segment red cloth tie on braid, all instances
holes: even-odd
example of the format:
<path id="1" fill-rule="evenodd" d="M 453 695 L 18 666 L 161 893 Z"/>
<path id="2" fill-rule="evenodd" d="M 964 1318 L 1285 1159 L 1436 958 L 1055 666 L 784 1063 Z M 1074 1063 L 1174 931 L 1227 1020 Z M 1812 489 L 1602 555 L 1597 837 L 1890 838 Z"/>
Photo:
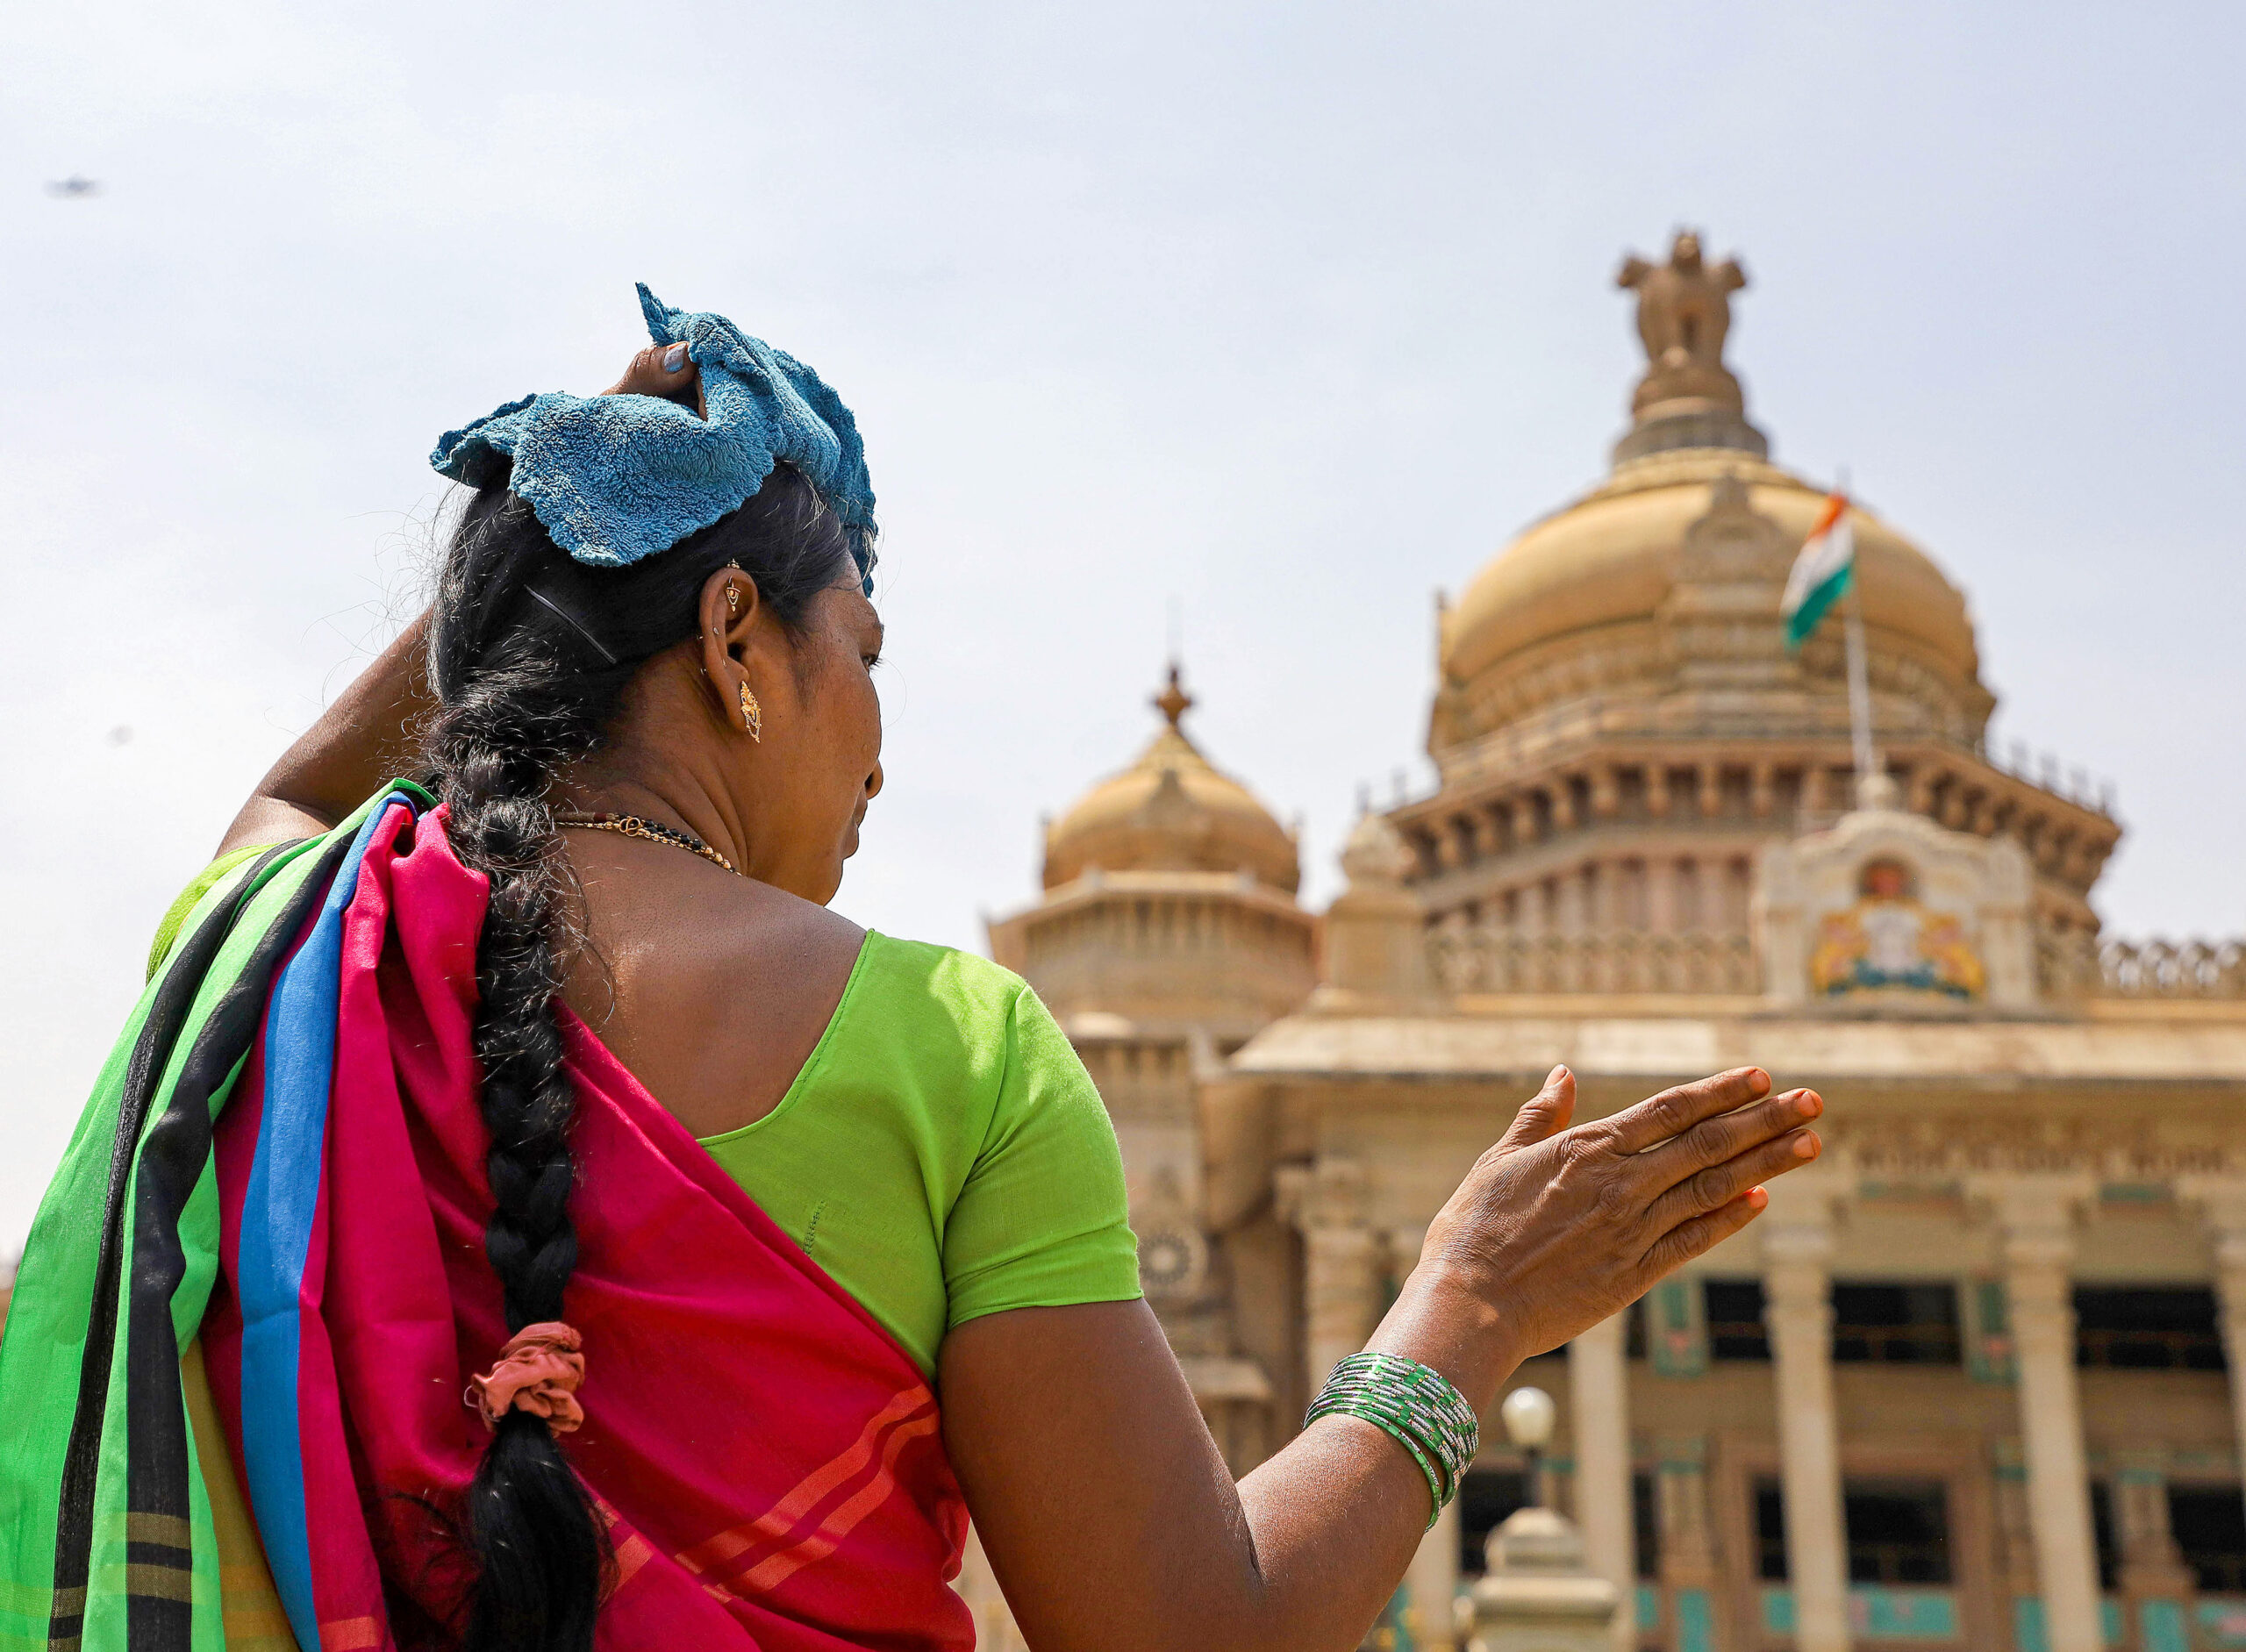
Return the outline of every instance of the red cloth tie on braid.
<path id="1" fill-rule="evenodd" d="M 585 1376 L 585 1363 L 579 1331 L 564 1322 L 548 1321 L 526 1326 L 505 1344 L 497 1364 L 488 1373 L 471 1376 L 464 1401 L 477 1409 L 490 1429 L 511 1409 L 520 1409 L 544 1419 L 555 1434 L 573 1433 L 585 1419 L 575 1392 Z"/>

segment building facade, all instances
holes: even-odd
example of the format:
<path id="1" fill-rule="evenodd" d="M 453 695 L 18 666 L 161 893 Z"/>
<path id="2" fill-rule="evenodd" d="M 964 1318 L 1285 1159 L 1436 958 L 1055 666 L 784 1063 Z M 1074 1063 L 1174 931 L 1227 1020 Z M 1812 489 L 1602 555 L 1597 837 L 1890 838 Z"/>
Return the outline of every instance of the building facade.
<path id="1" fill-rule="evenodd" d="M 2246 1647 L 2246 962 L 2240 942 L 2128 942 L 2103 935 L 2088 898 L 2122 828 L 2079 775 L 1995 753 L 1965 599 L 1923 551 L 1860 504 L 1852 512 L 1875 762 L 1857 773 L 1838 618 L 1789 654 L 1779 594 L 1828 491 L 1773 464 L 1722 347 L 1739 271 L 1681 235 L 1665 263 L 1627 262 L 1648 361 L 1607 476 L 1506 546 L 1443 611 L 1427 745 L 1440 779 L 1433 794 L 1360 820 L 1342 856 L 1348 887 L 1323 914 L 1301 908 L 1295 838 L 1191 743 L 1174 670 L 1152 746 L 1048 828 L 1043 898 L 991 927 L 992 951 L 1045 995 L 1100 1084 L 1124 1145 L 1145 1283 L 1227 1458 L 1241 1472 L 1284 1443 L 1325 1372 L 1363 1343 L 1451 1189 L 1556 1061 L 1577 1072 L 1584 1118 L 1624 1107 L 1664 1084 L 1750 1062 L 1828 1098 L 1823 1159 L 1775 1184 L 1765 1216 L 1628 1311 L 1522 1370 L 1562 1402 L 1561 1437 L 1538 1489 L 1580 1524 L 1592 1563 L 1627 1591 L 1616 1644 L 1696 1652 L 1891 1645 L 2032 1652 L 2206 1652 Z M 1487 1529 L 1527 1494 L 1520 1460 L 1491 1437 L 1464 1496 L 1434 1532 L 1373 1644 L 1455 1648 L 1454 1598 Z M 1002 1608 L 985 1598 L 986 1635 L 1007 1645 Z"/>

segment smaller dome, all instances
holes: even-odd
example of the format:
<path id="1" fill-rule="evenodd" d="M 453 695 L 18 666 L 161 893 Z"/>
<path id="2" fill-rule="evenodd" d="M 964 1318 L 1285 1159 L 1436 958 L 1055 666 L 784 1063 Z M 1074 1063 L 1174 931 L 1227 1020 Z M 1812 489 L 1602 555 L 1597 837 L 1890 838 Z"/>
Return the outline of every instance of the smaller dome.
<path id="1" fill-rule="evenodd" d="M 1177 666 L 1171 666 L 1165 690 L 1153 700 L 1166 723 L 1131 767 L 1098 783 L 1047 829 L 1043 886 L 1055 889 L 1093 870 L 1112 872 L 1157 870 L 1247 872 L 1260 883 L 1291 896 L 1300 883 L 1297 839 L 1241 783 L 1216 770 L 1182 732 L 1182 718 L 1194 702 L 1181 687 Z"/>

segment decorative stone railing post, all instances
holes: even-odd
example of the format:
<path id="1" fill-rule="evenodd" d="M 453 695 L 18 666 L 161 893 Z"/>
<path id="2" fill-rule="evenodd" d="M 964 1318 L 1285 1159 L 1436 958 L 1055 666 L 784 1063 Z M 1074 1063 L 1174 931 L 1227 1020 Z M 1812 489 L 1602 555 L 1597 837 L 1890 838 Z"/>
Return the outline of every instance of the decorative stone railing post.
<path id="1" fill-rule="evenodd" d="M 1773 1184 L 1761 1228 L 1766 1322 L 1772 1355 L 1778 1409 L 1785 1538 L 1799 1652 L 1847 1652 L 1850 1643 L 1847 1598 L 1846 1541 L 1831 1362 L 1832 1329 L 1828 1269 L 1834 1243 L 1830 1223 L 1838 1190 L 1811 1171 Z"/>

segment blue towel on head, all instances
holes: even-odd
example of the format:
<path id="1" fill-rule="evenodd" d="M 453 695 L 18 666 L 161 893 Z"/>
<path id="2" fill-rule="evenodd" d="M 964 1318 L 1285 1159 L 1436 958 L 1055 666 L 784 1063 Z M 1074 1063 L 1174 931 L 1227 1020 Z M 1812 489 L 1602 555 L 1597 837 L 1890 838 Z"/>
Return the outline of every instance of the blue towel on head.
<path id="1" fill-rule="evenodd" d="M 713 313 L 686 313 L 660 303 L 642 282 L 637 289 L 651 335 L 658 344 L 683 343 L 698 368 L 706 418 L 668 399 L 636 395 L 583 397 L 556 392 L 528 396 L 440 439 L 431 460 L 440 475 L 479 487 L 499 477 L 502 459 L 511 461 L 511 489 L 531 506 L 556 544 L 580 563 L 619 567 L 664 550 L 731 512 L 755 495 L 779 461 L 797 468 L 843 523 L 866 594 L 872 592 L 874 502 L 861 440 L 850 411 L 814 371 Z"/>

